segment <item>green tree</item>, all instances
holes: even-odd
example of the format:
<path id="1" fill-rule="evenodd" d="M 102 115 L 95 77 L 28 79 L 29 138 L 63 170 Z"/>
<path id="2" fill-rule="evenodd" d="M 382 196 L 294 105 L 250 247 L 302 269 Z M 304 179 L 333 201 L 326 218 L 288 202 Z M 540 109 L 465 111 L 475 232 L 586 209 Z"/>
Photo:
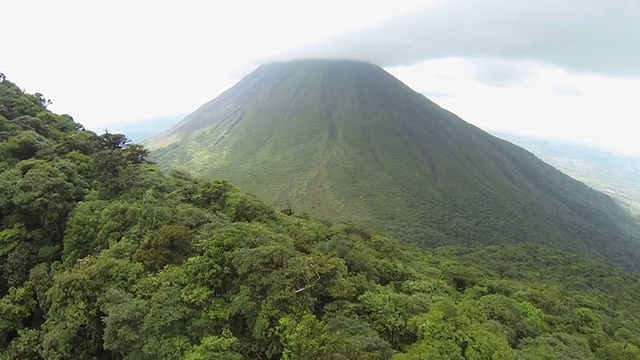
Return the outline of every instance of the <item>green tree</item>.
<path id="1" fill-rule="evenodd" d="M 143 264 L 147 269 L 156 271 L 169 264 L 180 264 L 190 256 L 195 254 L 195 249 L 192 231 L 185 226 L 177 225 L 163 225 L 157 230 L 149 234 L 136 253 L 136 259 Z"/>

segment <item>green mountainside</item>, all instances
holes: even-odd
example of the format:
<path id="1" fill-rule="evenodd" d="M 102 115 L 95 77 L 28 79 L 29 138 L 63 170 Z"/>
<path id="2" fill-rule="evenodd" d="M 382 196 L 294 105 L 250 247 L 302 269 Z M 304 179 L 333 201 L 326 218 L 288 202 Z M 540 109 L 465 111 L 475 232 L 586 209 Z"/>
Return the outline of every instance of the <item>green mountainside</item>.
<path id="1" fill-rule="evenodd" d="M 638 225 L 608 196 L 597 192 L 551 167 L 527 151 L 495 137 L 465 122 L 412 90 L 379 67 L 360 62 L 325 60 L 300 60 L 291 62 L 263 65 L 220 96 L 204 105 L 175 126 L 149 139 L 145 144 L 152 150 L 151 159 L 164 169 L 179 168 L 210 178 L 226 178 L 278 208 L 288 208 L 332 221 L 350 220 L 382 232 L 428 245 L 542 243 L 565 249 L 603 256 L 611 262 L 640 270 L 637 239 L 632 239 Z"/>
<path id="2" fill-rule="evenodd" d="M 120 134 L 94 134 L 67 115 L 56 115 L 45 108 L 48 102 L 41 94 L 27 94 L 0 75 L 0 359 L 182 359 L 193 360 L 216 359 L 314 359 L 321 360 L 384 359 L 403 360 L 436 359 L 640 359 L 640 277 L 572 254 L 534 244 L 500 245 L 485 247 L 442 247 L 432 251 L 369 232 L 351 224 L 333 224 L 301 216 L 280 213 L 227 182 L 196 179 L 176 170 L 165 176 L 146 161 L 146 150 Z"/>

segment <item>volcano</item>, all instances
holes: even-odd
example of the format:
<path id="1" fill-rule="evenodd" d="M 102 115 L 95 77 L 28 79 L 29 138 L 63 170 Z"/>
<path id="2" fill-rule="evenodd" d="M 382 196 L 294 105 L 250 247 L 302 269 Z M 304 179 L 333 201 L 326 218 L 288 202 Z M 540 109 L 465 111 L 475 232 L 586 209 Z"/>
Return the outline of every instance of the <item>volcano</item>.
<path id="1" fill-rule="evenodd" d="M 179 168 L 210 178 L 225 178 L 254 194 L 269 204 L 333 221 L 348 220 L 371 229 L 430 246 L 441 245 L 501 244 L 533 242 L 594 255 L 610 262 L 638 269 L 640 264 L 635 222 L 614 200 L 565 175 L 524 149 L 493 136 L 461 119 L 413 90 L 376 65 L 346 60 L 299 60 L 262 65 L 224 93 L 202 106 L 173 127 L 150 138 L 145 144 L 152 150 L 151 158 L 164 169 Z"/>

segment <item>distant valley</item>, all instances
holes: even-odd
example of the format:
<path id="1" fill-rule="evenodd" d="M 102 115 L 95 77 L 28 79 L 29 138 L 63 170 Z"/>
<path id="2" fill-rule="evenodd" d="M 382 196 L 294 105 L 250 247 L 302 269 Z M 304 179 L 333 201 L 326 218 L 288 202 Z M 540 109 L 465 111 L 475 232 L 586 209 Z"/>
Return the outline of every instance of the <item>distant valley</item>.
<path id="1" fill-rule="evenodd" d="M 543 160 L 569 175 L 600 191 L 608 194 L 620 200 L 636 213 L 640 215 L 640 157 L 620 155 L 594 146 L 582 145 L 566 141 L 540 138 L 502 133 L 494 133 L 499 137 L 510 141 L 532 152 Z"/>
<path id="2" fill-rule="evenodd" d="M 108 130 L 113 133 L 122 133 L 127 134 L 127 137 L 134 142 L 141 142 L 157 133 L 170 127 L 178 122 L 180 118 L 171 117 L 166 118 L 150 119 L 147 120 L 133 123 L 119 124 L 112 125 Z"/>

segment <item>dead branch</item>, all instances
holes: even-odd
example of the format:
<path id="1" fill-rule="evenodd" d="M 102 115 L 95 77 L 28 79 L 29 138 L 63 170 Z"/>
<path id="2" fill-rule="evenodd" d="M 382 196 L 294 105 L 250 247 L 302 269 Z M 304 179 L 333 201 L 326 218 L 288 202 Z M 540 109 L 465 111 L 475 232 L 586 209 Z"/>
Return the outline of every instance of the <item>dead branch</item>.
<path id="1" fill-rule="evenodd" d="M 320 280 L 320 276 L 316 270 L 315 274 L 316 272 L 317 277 L 314 282 L 303 287 L 294 291 L 294 293 L 298 293 L 306 290 L 312 287 Z"/>

